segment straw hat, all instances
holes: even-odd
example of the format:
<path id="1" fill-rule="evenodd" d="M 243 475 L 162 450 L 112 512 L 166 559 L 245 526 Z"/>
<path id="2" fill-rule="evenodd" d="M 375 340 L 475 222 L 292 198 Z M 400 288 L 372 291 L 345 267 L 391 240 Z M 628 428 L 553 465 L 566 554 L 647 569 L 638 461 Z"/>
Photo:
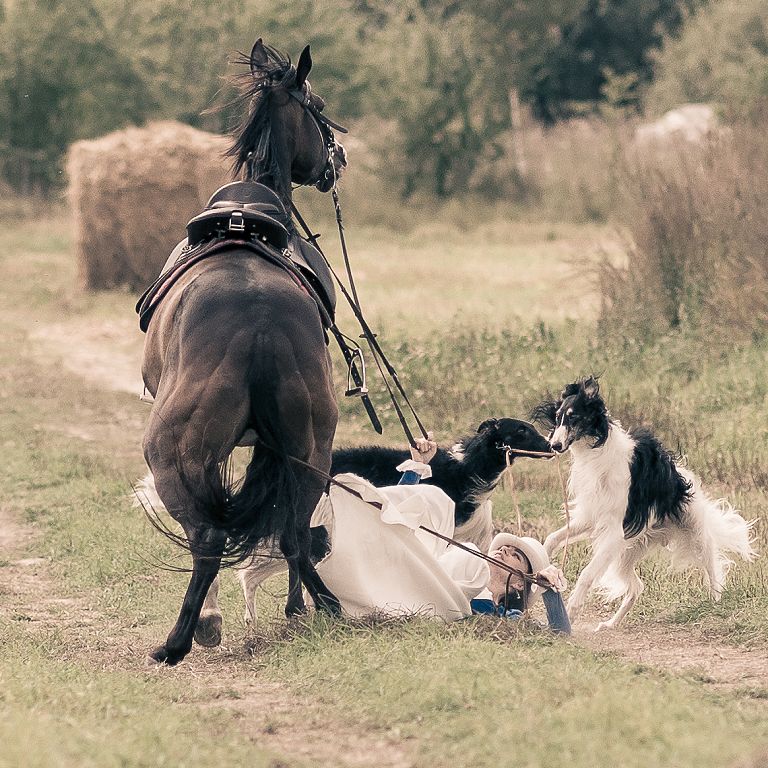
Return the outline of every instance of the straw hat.
<path id="1" fill-rule="evenodd" d="M 522 537 L 503 532 L 496 535 L 493 539 L 489 548 L 489 555 L 492 555 L 504 546 L 511 546 L 522 552 L 530 563 L 533 573 L 539 572 L 550 565 L 550 560 L 542 544 L 536 539 L 529 537 Z M 530 584 L 530 603 L 541 597 L 543 589 L 535 584 Z"/>

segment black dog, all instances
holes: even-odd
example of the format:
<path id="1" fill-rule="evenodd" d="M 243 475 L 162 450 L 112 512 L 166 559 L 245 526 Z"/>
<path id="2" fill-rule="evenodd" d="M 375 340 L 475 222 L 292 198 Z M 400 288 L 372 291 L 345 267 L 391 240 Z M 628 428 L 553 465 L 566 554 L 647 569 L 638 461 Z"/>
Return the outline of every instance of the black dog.
<path id="1" fill-rule="evenodd" d="M 507 465 L 507 449 L 524 452 L 509 452 L 510 463 L 520 456 L 540 458 L 537 454 L 551 452 L 548 441 L 529 422 L 508 418 L 486 420 L 479 427 L 476 434 L 461 439 L 450 449 L 440 448 L 430 463 L 432 477 L 421 482 L 440 487 L 455 502 L 455 523 L 457 528 L 465 526 L 482 502 L 494 489 Z M 365 447 L 336 449 L 333 453 L 331 475 L 350 473 L 363 477 L 376 487 L 396 485 L 401 476 L 396 467 L 411 456 L 408 450 L 371 446 Z"/>

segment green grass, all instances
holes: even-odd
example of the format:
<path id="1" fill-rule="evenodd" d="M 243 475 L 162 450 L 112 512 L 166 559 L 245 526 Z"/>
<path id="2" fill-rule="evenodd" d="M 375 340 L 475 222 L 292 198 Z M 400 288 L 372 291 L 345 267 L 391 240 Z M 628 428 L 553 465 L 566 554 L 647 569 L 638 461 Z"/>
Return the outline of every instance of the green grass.
<path id="1" fill-rule="evenodd" d="M 614 766 L 683 765 L 722 766 L 766 742 L 768 720 L 756 715 L 752 702 L 702 692 L 701 686 L 635 665 L 627 665 L 607 657 L 597 658 L 580 648 L 531 630 L 506 628 L 494 641 L 495 620 L 479 618 L 447 628 L 428 622 L 390 622 L 382 627 L 328 622 L 319 618 L 302 632 L 274 645 L 263 660 L 269 674 L 301 680 L 301 689 L 330 706 L 342 701 L 355 716 L 376 726 L 397 729 L 403 738 L 417 740 L 420 766 L 463 764 L 475 766 L 566 764 L 576 766 Z"/>
<path id="2" fill-rule="evenodd" d="M 4 509 L 40 534 L 24 550 L 0 559 L 0 585 L 17 557 L 47 557 L 55 594 L 89 608 L 73 621 L 67 605 L 43 605 L 44 619 L 8 610 L 0 613 L 0 765 L 196 765 L 202 762 L 300 765 L 288 747 L 270 756 L 242 713 L 259 707 L 259 686 L 266 680 L 286 685 L 304 707 L 315 707 L 332 724 L 347 723 L 364 734 L 396 740 L 418 766 L 518 764 L 721 766 L 747 758 L 768 743 L 768 716 L 760 689 L 717 692 L 703 679 L 665 674 L 600 655 L 535 631 L 476 620 L 449 627 L 427 622 L 329 623 L 321 617 L 289 630 L 280 616 L 284 583 L 272 581 L 258 598 L 265 626 L 255 640 L 241 625 L 242 602 L 231 575 L 223 580 L 226 645 L 220 652 L 195 648 L 187 664 L 164 674 L 148 674 L 142 656 L 170 630 L 186 585 L 186 575 L 159 570 L 155 563 L 186 563 L 130 503 L 130 482 L 143 473 L 139 438 L 149 409 L 132 394 L 104 390 L 96 363 L 111 369 L 139 356 L 140 344 L 129 295 L 119 292 L 82 294 L 77 291 L 66 218 L 5 227 L 0 234 L 4 279 L 0 292 L 0 443 L 4 448 Z M 758 549 L 766 551 L 766 476 L 768 437 L 758 427 L 768 416 L 765 345 L 715 350 L 696 340 L 670 336 L 650 345 L 630 339 L 597 344 L 589 306 L 564 300 L 546 285 L 552 261 L 568 300 L 568 254 L 606 237 L 605 230 L 506 223 L 488 227 L 478 239 L 449 229 L 455 245 L 440 249 L 441 233 L 423 228 L 404 235 L 370 231 L 354 239 L 363 301 L 382 322 L 384 341 L 427 424 L 446 442 L 490 415 L 523 416 L 538 398 L 584 372 L 600 371 L 613 412 L 628 424 L 648 419 L 671 446 L 679 443 L 715 495 L 727 495 L 750 517 L 758 518 Z M 646 590 L 628 621 L 640 633 L 645 625 L 691 625 L 722 642 L 764 645 L 768 637 L 768 586 L 762 561 L 736 568 L 722 604 L 709 603 L 697 577 L 670 573 L 662 561 L 653 558 L 641 566 Z M 515 465 L 515 487 L 527 531 L 542 536 L 557 524 L 561 499 L 555 463 L 521 461 Z M 374 436 L 355 402 L 343 401 L 340 442 L 370 442 Z M 78 358 L 79 334 L 109 327 L 108 340 L 87 359 Z M 402 443 L 395 416 L 376 394 L 388 444 Z M 517 525 L 513 499 L 497 492 L 494 505 L 499 523 Z M 572 581 L 587 556 L 584 547 L 573 547 L 567 573 Z M 300 733 L 308 713 L 298 706 L 291 726 Z M 0 602 L 13 600 L 10 585 L 0 588 Z M 486 279 L 469 281 L 470 265 Z M 502 289 L 486 278 L 501 273 Z"/>
<path id="3" fill-rule="evenodd" d="M 224 709 L 204 706 L 211 700 L 211 692 L 190 686 L 184 677 L 149 673 L 140 668 L 100 669 L 80 647 L 75 654 L 65 633 L 34 634 L 22 626 L 0 622 L 4 650 L 0 660 L 0 741 L 3 745 L 0 766 L 9 768 L 55 766 L 65 768 L 151 767 L 190 768 L 211 760 L 219 764 L 246 764 L 258 767 L 274 765 L 273 756 L 243 738 L 236 720 Z"/>

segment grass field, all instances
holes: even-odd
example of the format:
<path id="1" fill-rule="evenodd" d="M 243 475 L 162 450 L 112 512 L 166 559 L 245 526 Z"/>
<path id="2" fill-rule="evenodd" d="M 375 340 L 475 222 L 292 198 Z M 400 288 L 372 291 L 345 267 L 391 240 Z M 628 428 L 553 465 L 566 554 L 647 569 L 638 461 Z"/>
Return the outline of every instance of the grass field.
<path id="1" fill-rule="evenodd" d="M 448 627 L 426 622 L 330 622 L 320 617 L 289 626 L 280 617 L 284 584 L 271 581 L 260 597 L 263 620 L 255 633 L 241 625 L 242 604 L 232 577 L 223 579 L 225 640 L 221 650 L 196 649 L 178 669 L 145 669 L 145 652 L 165 636 L 177 612 L 187 577 L 157 568 L 157 563 L 185 563 L 130 503 L 130 482 L 144 472 L 139 441 L 148 410 L 132 393 L 141 345 L 130 294 L 115 292 L 87 295 L 77 292 L 67 217 L 59 215 L 1 227 L 0 444 L 4 449 L 4 490 L 0 513 L 0 766 L 162 766 L 223 765 L 526 766 L 759 766 L 768 761 L 768 665 L 756 683 L 716 682 L 693 666 L 667 672 L 623 654 L 594 652 L 585 641 L 556 639 L 530 626 L 501 626 L 480 618 Z M 407 235 L 372 229 L 358 234 L 348 222 L 362 299 L 427 423 L 445 443 L 490 415 L 523 416 L 541 395 L 586 372 L 601 371 L 611 409 L 627 423 L 648 420 L 672 446 L 679 444 L 715 495 L 728 495 L 757 525 L 758 549 L 765 552 L 768 473 L 766 345 L 714 349 L 705 341 L 669 336 L 650 344 L 631 338 L 598 345 L 594 328 L 598 305 L 591 279 L 573 265 L 617 247 L 610 228 L 497 222 L 474 234 L 451 225 L 410 228 Z M 763 659 L 768 634 L 768 587 L 763 561 L 736 568 L 722 604 L 709 602 L 696 575 L 670 573 L 661 560 L 650 560 L 641 568 L 647 589 L 629 619 L 628 636 L 705 638 L 716 647 Z M 518 463 L 515 481 L 527 529 L 542 536 L 556 524 L 560 496 L 555 466 Z M 339 442 L 369 442 L 373 437 L 355 403 L 343 402 Z M 513 520 L 513 501 L 498 492 L 495 501 L 499 523 Z M 392 412 L 382 406 L 387 443 L 401 443 Z M 567 569 L 574 578 L 587 550 L 576 547 Z"/>

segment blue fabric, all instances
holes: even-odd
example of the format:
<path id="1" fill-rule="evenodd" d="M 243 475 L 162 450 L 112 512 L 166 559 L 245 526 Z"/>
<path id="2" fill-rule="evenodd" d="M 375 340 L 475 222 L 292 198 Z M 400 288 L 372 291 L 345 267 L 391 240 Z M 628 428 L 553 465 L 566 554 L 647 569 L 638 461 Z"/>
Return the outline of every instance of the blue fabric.
<path id="1" fill-rule="evenodd" d="M 503 605 L 496 605 L 492 600 L 486 599 L 476 599 L 470 600 L 470 604 L 473 614 L 484 614 L 495 615 L 511 619 L 518 619 L 522 617 L 523 613 L 516 609 L 508 609 L 505 614 Z"/>
<path id="2" fill-rule="evenodd" d="M 550 629 L 555 632 L 570 635 L 571 633 L 571 626 L 561 594 L 550 590 L 543 591 L 542 597 L 546 610 Z"/>
<path id="3" fill-rule="evenodd" d="M 550 590 L 543 591 L 542 598 L 546 609 L 549 629 L 557 633 L 571 635 L 571 627 L 561 594 Z M 473 614 L 484 615 L 495 615 L 513 620 L 517 620 L 523 616 L 522 612 L 516 609 L 508 609 L 505 614 L 503 605 L 496 605 L 492 599 L 475 599 L 469 601 Z"/>
<path id="4" fill-rule="evenodd" d="M 420 481 L 420 475 L 412 470 L 406 470 L 402 475 L 397 485 L 417 485 Z"/>

